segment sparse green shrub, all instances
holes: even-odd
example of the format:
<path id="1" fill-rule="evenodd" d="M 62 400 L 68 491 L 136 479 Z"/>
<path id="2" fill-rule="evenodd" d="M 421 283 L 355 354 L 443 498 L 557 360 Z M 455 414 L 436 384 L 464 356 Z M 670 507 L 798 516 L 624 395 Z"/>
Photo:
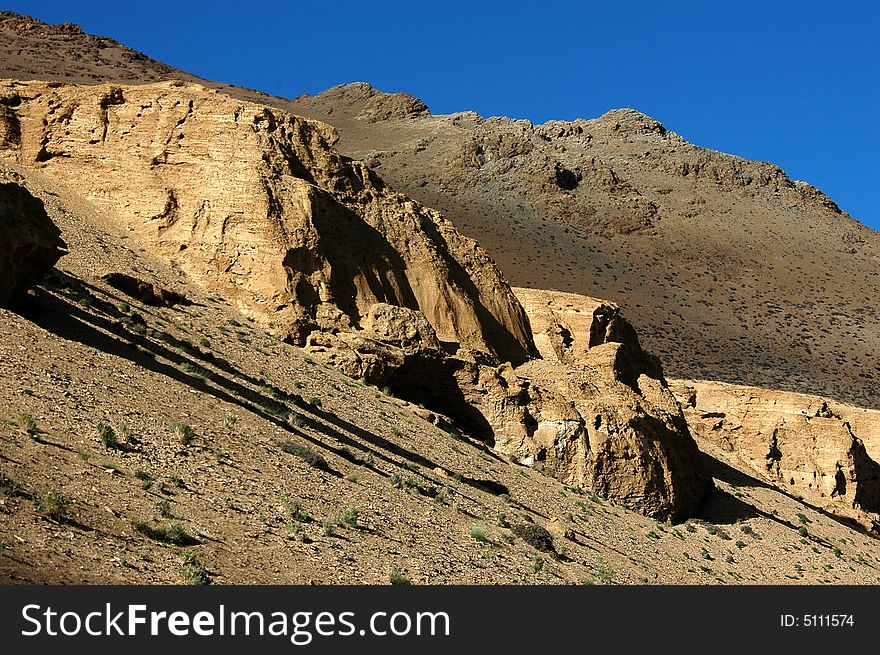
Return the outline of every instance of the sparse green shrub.
<path id="1" fill-rule="evenodd" d="M 184 546 L 195 545 L 199 543 L 195 538 L 188 534 L 182 526 L 177 521 L 171 521 L 166 525 L 162 525 L 155 527 L 145 522 L 135 522 L 133 525 L 134 529 L 144 535 L 154 540 L 175 545 Z"/>
<path id="2" fill-rule="evenodd" d="M 203 337 L 199 340 L 199 345 L 204 348 L 209 348 L 211 347 L 211 343 L 207 338 Z"/>
<path id="3" fill-rule="evenodd" d="M 394 565 L 389 568 L 389 583 L 392 585 L 399 585 L 408 586 L 412 584 L 411 581 L 404 573 L 401 569 Z"/>
<path id="4" fill-rule="evenodd" d="M 805 525 L 811 522 L 807 516 L 803 513 L 797 513 L 796 516 L 801 524 Z"/>
<path id="5" fill-rule="evenodd" d="M 472 538 L 481 543 L 491 543 L 487 535 L 485 526 L 478 524 L 473 524 L 469 529 L 469 534 Z"/>
<path id="6" fill-rule="evenodd" d="M 34 436 L 38 431 L 37 421 L 30 415 L 23 412 L 18 412 L 11 420 L 12 424 L 18 427 L 21 432 L 30 436 Z"/>
<path id="7" fill-rule="evenodd" d="M 237 417 L 234 415 L 224 415 L 224 427 L 229 428 L 234 427 L 237 421 Z"/>
<path id="8" fill-rule="evenodd" d="M 294 411 L 290 411 L 287 415 L 287 422 L 291 425 L 297 427 L 304 427 L 307 423 L 306 419 L 299 413 Z"/>
<path id="9" fill-rule="evenodd" d="M 117 307 L 120 312 L 124 314 L 128 314 L 131 310 L 130 304 L 127 302 L 123 301 L 118 303 Z"/>
<path id="10" fill-rule="evenodd" d="M 646 535 L 649 539 L 658 540 L 661 538 L 659 534 L 652 530 Z"/>
<path id="11" fill-rule="evenodd" d="M 292 522 L 303 523 L 310 522 L 311 518 L 307 512 L 302 506 L 300 502 L 293 499 L 287 496 L 282 496 L 281 502 L 289 517 Z"/>
<path id="12" fill-rule="evenodd" d="M 358 527 L 358 518 L 360 513 L 359 508 L 351 507 L 345 509 L 340 517 L 340 521 L 342 525 L 353 528 Z"/>
<path id="13" fill-rule="evenodd" d="M 195 434 L 193 428 L 185 422 L 180 421 L 173 424 L 172 429 L 184 446 L 189 446 L 195 441 Z"/>
<path id="14" fill-rule="evenodd" d="M 56 490 L 52 489 L 37 498 L 35 502 L 37 513 L 47 518 L 60 522 L 67 521 L 67 512 L 72 501 L 70 497 Z"/>
<path id="15" fill-rule="evenodd" d="M 301 444 L 287 440 L 278 442 L 279 448 L 286 453 L 294 455 L 298 457 L 314 468 L 321 470 L 330 471 L 329 465 L 325 458 L 319 453 Z"/>
<path id="16" fill-rule="evenodd" d="M 737 540 L 735 543 L 736 546 L 741 549 L 746 547 L 747 544 L 741 540 Z"/>
<path id="17" fill-rule="evenodd" d="M 321 407 L 322 403 L 321 399 L 317 397 L 312 397 L 308 399 L 307 403 L 312 406 L 315 407 Z"/>
<path id="18" fill-rule="evenodd" d="M 135 477 L 141 481 L 141 485 L 144 490 L 151 488 L 155 480 L 154 476 L 148 472 L 141 470 L 137 470 L 135 473 Z"/>
<path id="19" fill-rule="evenodd" d="M 726 557 L 726 562 L 730 564 L 736 563 L 735 562 L 735 560 L 733 556 L 729 554 Z"/>
<path id="20" fill-rule="evenodd" d="M 100 440 L 105 447 L 116 450 L 123 450 L 126 448 L 119 440 L 115 430 L 108 422 L 101 421 L 96 426 L 96 431 Z"/>
<path id="21" fill-rule="evenodd" d="M 545 528 L 533 523 L 524 523 L 513 526 L 512 532 L 517 536 L 537 550 L 544 552 L 554 552 L 554 548 L 552 536 Z"/>
<path id="22" fill-rule="evenodd" d="M 798 530 L 798 531 L 802 538 L 808 538 L 809 534 L 808 530 L 805 526 L 801 526 Z"/>
<path id="23" fill-rule="evenodd" d="M 174 517 L 171 511 L 171 507 L 170 503 L 167 499 L 163 499 L 157 502 L 157 510 L 162 518 L 170 519 L 174 518 Z"/>
<path id="24" fill-rule="evenodd" d="M 714 560 L 714 559 L 707 549 L 705 547 L 701 549 L 701 555 L 704 559 L 709 560 Z"/>
<path id="25" fill-rule="evenodd" d="M 181 488 L 185 488 L 185 483 L 183 479 L 177 475 L 173 473 L 169 478 L 172 484 L 176 487 Z"/>
<path id="26" fill-rule="evenodd" d="M 210 575 L 206 568 L 204 567 L 195 554 L 190 551 L 184 551 L 181 565 L 178 570 L 180 576 L 187 585 L 208 585 L 211 581 Z"/>
<path id="27" fill-rule="evenodd" d="M 21 495 L 22 491 L 22 487 L 20 483 L 8 477 L 4 474 L 0 474 L 0 493 L 2 493 L 6 496 L 11 497 Z"/>
<path id="28" fill-rule="evenodd" d="M 544 567 L 545 561 L 542 557 L 536 556 L 533 561 L 533 573 L 537 574 L 542 571 Z"/>

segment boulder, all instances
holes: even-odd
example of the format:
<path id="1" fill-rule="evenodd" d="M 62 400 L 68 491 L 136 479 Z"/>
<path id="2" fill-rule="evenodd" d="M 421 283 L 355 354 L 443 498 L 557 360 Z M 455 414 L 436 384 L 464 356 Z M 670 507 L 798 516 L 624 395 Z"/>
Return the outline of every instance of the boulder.
<path id="1" fill-rule="evenodd" d="M 44 275 L 66 251 L 66 246 L 60 236 L 60 231 L 48 216 L 42 202 L 22 186 L 14 183 L 0 183 L 0 306 L 6 306 L 30 287 L 40 282 Z"/>

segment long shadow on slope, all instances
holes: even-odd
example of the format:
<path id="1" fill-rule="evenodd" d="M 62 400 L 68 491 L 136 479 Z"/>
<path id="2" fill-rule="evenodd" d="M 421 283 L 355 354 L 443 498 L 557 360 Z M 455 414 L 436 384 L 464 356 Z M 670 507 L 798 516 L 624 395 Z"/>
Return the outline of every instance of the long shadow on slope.
<path id="1" fill-rule="evenodd" d="M 365 466 L 386 478 L 392 475 L 368 464 L 353 454 L 347 447 L 365 449 L 363 443 L 317 420 L 321 418 L 359 437 L 375 448 L 382 449 L 429 469 L 441 468 L 435 462 L 322 410 L 305 404 L 299 396 L 289 395 L 298 412 L 306 411 L 316 415 L 312 417 L 299 413 L 308 427 L 347 446 L 339 449 L 296 429 L 287 422 L 287 413 L 294 410 L 278 400 L 215 373 L 198 368 L 192 360 L 148 338 L 129 332 L 117 323 L 92 313 L 62 297 L 37 288 L 34 296 L 16 308 L 21 315 L 63 339 L 79 342 L 114 356 L 124 358 L 145 369 L 168 377 L 218 399 L 241 407 L 312 444 L 333 453 L 355 465 Z M 503 486 L 494 481 L 462 478 L 462 482 L 482 491 L 498 494 Z M 365 447 L 373 456 L 395 467 L 401 464 L 380 451 Z M 182 365 L 193 367 L 194 375 L 181 370 Z M 157 356 L 173 362 L 175 366 L 156 361 Z M 331 475 L 342 476 L 338 471 L 330 470 Z M 450 476 L 455 475 L 452 471 L 442 469 Z"/>
<path id="2" fill-rule="evenodd" d="M 706 453 L 701 451 L 705 463 L 713 477 L 736 487 L 751 487 L 767 489 L 780 494 L 846 527 L 877 539 L 877 533 L 869 529 L 854 519 L 837 515 L 792 494 L 781 488 L 742 472 Z M 715 488 L 704 500 L 700 510 L 700 517 L 718 524 L 733 524 L 739 521 L 757 517 L 767 518 L 787 528 L 797 531 L 801 527 L 791 522 L 763 511 L 739 499 L 724 491 Z M 811 539 L 830 546 L 826 541 L 811 535 Z"/>

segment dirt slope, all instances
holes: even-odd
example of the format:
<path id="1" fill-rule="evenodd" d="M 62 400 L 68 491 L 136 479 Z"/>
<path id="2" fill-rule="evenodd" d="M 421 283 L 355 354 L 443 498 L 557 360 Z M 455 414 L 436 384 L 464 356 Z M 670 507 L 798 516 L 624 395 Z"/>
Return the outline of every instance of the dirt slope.
<path id="1" fill-rule="evenodd" d="M 674 528 L 581 493 L 531 469 L 512 464 L 465 437 L 455 437 L 426 421 L 422 410 L 312 362 L 299 349 L 278 341 L 239 316 L 146 249 L 140 238 L 34 173 L 27 184 L 44 202 L 72 253 L 59 262 L 60 272 L 13 312 L 1 309 L 0 400 L 4 422 L 0 430 L 0 581 L 9 582 L 173 583 L 206 577 L 217 583 L 256 582 L 387 583 L 393 566 L 415 583 L 601 583 L 880 582 L 878 542 L 825 513 L 756 479 L 707 445 L 707 459 L 717 486 L 698 519 Z M 108 268 L 131 273 L 186 297 L 191 303 L 168 308 L 146 305 L 107 286 L 98 276 Z M 553 531 L 556 555 L 534 549 L 519 533 L 532 521 Z M 112 446 L 100 422 L 111 424 L 122 449 Z M 51 491 L 71 498 L 67 508 L 47 497 Z M 160 532 L 178 522 L 184 533 Z M 162 533 L 188 545 L 160 542 Z"/>

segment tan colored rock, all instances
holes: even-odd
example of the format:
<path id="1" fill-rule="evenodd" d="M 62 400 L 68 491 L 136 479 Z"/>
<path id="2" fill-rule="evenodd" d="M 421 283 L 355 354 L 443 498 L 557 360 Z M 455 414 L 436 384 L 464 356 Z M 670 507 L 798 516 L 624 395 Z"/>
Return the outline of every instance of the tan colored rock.
<path id="1" fill-rule="evenodd" d="M 390 387 L 396 394 L 443 413 L 474 437 L 489 441 L 497 451 L 526 466 L 536 467 L 566 483 L 592 491 L 632 509 L 660 519 L 680 520 L 692 515 L 711 484 L 680 409 L 650 357 L 641 351 L 637 341 L 600 343 L 581 354 L 578 364 L 535 359 L 515 368 L 508 363 L 497 365 L 474 352 L 459 351 L 454 357 L 446 353 L 432 336 L 430 327 L 418 312 L 379 304 L 370 309 L 361 331 L 311 334 L 306 349 L 312 356 L 373 384 Z M 620 329 L 619 334 L 630 336 L 630 330 Z M 587 339 L 578 332 L 575 339 Z"/>
<path id="2" fill-rule="evenodd" d="M 692 432 L 700 439 L 705 439 L 734 454 L 759 477 L 839 514 L 852 515 L 853 511 L 880 512 L 880 467 L 869 453 L 877 450 L 876 434 L 880 419 L 880 411 L 863 410 L 814 396 L 713 382 L 689 381 L 673 381 L 672 388 L 682 404 Z M 870 436 L 871 448 L 860 438 L 858 428 Z"/>
<path id="3" fill-rule="evenodd" d="M 41 280 L 44 275 L 64 253 L 66 247 L 60 236 L 60 232 L 46 213 L 43 203 L 22 186 L 14 183 L 0 183 L 0 306 L 5 306 L 16 297 Z"/>
<path id="4" fill-rule="evenodd" d="M 11 144 L 0 155 L 23 168 L 33 168 L 119 218 L 153 251 L 172 261 L 192 278 L 223 295 L 261 325 L 300 344 L 313 330 L 357 329 L 371 305 L 385 303 L 421 310 L 442 341 L 487 352 L 497 359 L 521 362 L 534 352 L 525 315 L 491 259 L 472 240 L 464 238 L 440 214 L 390 190 L 362 164 L 340 157 L 332 147 L 336 132 L 325 124 L 296 117 L 283 111 L 241 101 L 197 85 L 177 81 L 137 86 L 85 86 L 9 81 L 0 85 L 7 111 L 0 114 L 0 131 Z"/>

